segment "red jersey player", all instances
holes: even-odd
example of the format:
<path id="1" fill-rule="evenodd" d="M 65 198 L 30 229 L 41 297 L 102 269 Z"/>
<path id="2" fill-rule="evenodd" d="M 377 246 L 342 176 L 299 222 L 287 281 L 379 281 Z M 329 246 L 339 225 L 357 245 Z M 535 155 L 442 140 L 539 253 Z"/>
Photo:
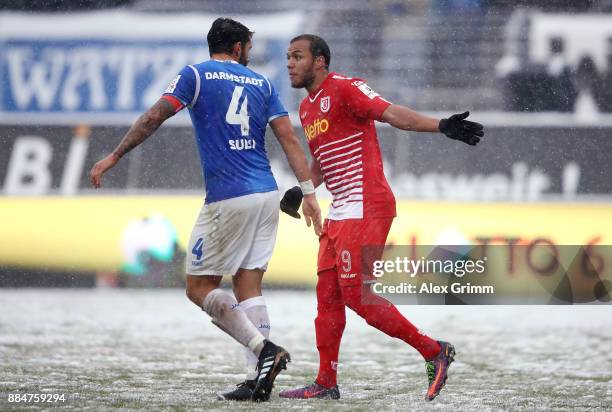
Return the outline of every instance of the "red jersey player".
<path id="1" fill-rule="evenodd" d="M 456 352 L 451 344 L 434 340 L 423 334 L 398 311 L 394 305 L 371 291 L 368 272 L 362 270 L 362 257 L 367 263 L 380 258 L 396 209 L 394 196 L 385 177 L 374 122 L 383 121 L 399 129 L 427 132 L 442 132 L 448 137 L 474 146 L 484 134 L 482 125 L 465 120 L 469 113 L 459 114 L 440 120 L 424 116 L 405 107 L 392 104 L 381 97 L 362 80 L 329 72 L 330 54 L 329 47 L 322 38 L 312 35 L 300 35 L 291 41 L 287 55 L 290 80 L 293 88 L 306 88 L 309 94 L 301 103 L 299 114 L 313 159 L 311 168 L 314 186 L 324 183 L 333 197 L 319 242 L 317 295 L 318 311 L 315 322 L 316 342 L 320 360 L 318 376 L 313 384 L 300 388 L 281 392 L 279 396 L 289 398 L 327 398 L 338 399 L 340 395 L 336 381 L 339 347 L 345 324 L 345 305 L 353 310 L 369 324 L 390 336 L 398 338 L 414 347 L 425 359 L 429 382 L 427 399 L 434 399 L 446 382 L 448 369 Z M 286 191 L 281 204 L 282 210 L 296 217 L 302 194 L 299 186 Z M 366 244 L 380 247 L 366 249 L 369 256 L 362 256 L 362 248 Z"/>

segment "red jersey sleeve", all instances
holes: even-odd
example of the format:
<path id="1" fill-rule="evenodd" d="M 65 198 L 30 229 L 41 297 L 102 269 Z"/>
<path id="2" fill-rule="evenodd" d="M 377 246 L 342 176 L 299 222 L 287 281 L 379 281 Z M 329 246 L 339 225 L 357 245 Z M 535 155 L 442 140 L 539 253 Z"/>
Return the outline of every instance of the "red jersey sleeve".
<path id="1" fill-rule="evenodd" d="M 352 80 L 344 82 L 343 91 L 344 101 L 348 108 L 355 116 L 375 120 L 380 120 L 384 111 L 392 104 L 383 98 L 368 86 L 364 81 L 357 79 Z"/>

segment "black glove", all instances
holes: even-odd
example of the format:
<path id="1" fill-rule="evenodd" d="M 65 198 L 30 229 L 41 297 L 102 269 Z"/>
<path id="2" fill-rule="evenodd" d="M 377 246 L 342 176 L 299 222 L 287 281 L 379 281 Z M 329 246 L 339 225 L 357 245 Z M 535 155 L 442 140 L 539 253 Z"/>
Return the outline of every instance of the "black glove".
<path id="1" fill-rule="evenodd" d="M 286 191 L 283 197 L 280 202 L 280 209 L 284 212 L 293 217 L 297 219 L 302 218 L 298 212 L 303 198 L 302 190 L 299 186 L 295 186 L 290 189 Z"/>
<path id="2" fill-rule="evenodd" d="M 441 133 L 452 139 L 463 141 L 467 144 L 474 146 L 480 141 L 480 137 L 484 137 L 483 125 L 479 123 L 465 120 L 469 116 L 469 112 L 465 112 L 461 114 L 455 114 L 447 119 L 441 119 L 439 123 L 439 129 Z"/>

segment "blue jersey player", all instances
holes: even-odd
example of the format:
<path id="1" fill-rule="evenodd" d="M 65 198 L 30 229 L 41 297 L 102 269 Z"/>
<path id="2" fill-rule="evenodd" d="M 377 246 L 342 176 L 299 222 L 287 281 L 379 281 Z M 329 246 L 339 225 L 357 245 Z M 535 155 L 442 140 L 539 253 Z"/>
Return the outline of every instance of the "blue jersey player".
<path id="1" fill-rule="evenodd" d="M 268 123 L 280 143 L 299 182 L 304 196 L 303 213 L 309 226 L 313 224 L 316 235 L 321 233 L 321 219 L 307 160 L 276 91 L 268 79 L 246 67 L 253 33 L 239 22 L 226 18 L 219 18 L 213 24 L 207 37 L 211 59 L 202 63 L 185 66 L 170 84 L 161 98 L 135 122 L 114 151 L 94 165 L 89 175 L 93 187 L 100 187 L 102 175 L 117 164 L 121 157 L 152 135 L 163 122 L 185 107 L 189 109 L 203 170 L 207 198 L 192 231 L 188 246 L 186 281 L 188 298 L 210 316 L 213 323 L 244 346 L 247 353 L 247 365 L 250 369 L 247 379 L 234 390 L 218 395 L 223 399 L 260 401 L 269 399 L 274 380 L 290 359 L 287 351 L 269 341 L 270 323 L 261 291 L 261 282 L 275 243 L 279 214 L 279 195 L 265 150 L 264 135 Z M 234 296 L 218 288 L 224 275 L 232 276 Z"/>

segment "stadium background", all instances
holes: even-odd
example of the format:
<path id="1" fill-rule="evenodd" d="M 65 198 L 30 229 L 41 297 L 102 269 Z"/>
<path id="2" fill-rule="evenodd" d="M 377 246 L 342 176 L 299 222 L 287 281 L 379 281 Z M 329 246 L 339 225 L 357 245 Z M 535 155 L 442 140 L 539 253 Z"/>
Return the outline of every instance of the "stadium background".
<path id="1" fill-rule="evenodd" d="M 303 32 L 319 33 L 331 43 L 333 71 L 366 78 L 370 86 L 389 100 L 439 117 L 469 109 L 474 119 L 485 124 L 487 135 L 478 148 L 464 147 L 435 135 L 400 132 L 380 124 L 378 128 L 387 176 L 398 199 L 399 213 L 389 238 L 393 244 L 440 244 L 488 238 L 533 240 L 545 238 L 558 245 L 612 244 L 612 1 L 388 0 L 332 2 L 287 0 L 267 1 L 182 0 L 32 1 L 6 0 L 0 4 L 0 281 L 4 303 L 18 309 L 23 299 L 54 302 L 74 298 L 45 288 L 29 292 L 14 287 L 155 288 L 181 286 L 188 234 L 202 201 L 202 179 L 188 115 L 180 112 L 106 177 L 101 191 L 89 188 L 87 173 L 93 163 L 115 147 L 133 120 L 155 100 L 184 64 L 208 57 L 204 36 L 213 19 L 223 14 L 235 17 L 255 31 L 252 67 L 273 79 L 290 111 L 298 136 L 304 136 L 294 112 L 304 92 L 289 88 L 284 53 L 290 37 Z M 303 224 L 282 215 L 276 251 L 266 278 L 268 286 L 312 287 L 315 281 L 316 240 Z M 296 184 L 278 145 L 270 135 L 266 145 L 281 192 Z M 561 328 L 586 326 L 568 314 L 535 315 Z M 598 312 L 593 339 L 603 339 L 612 326 L 608 312 Z M 610 389 L 592 403 L 559 405 L 610 407 Z M 22 315 L 8 310 L 1 325 L 9 332 Z M 0 347 L 8 355 L 12 335 L 8 332 Z M 604 387 L 612 381 L 608 371 L 596 379 Z M 38 303 L 28 308 L 35 317 L 45 305 Z M 328 198 L 324 189 L 317 191 L 326 206 Z M 74 303 L 86 307 L 87 298 L 80 296 Z M 173 300 L 162 294 L 163 307 Z M 92 317 L 103 323 L 109 321 L 98 314 Z M 3 382 L 3 393 L 15 386 Z M 609 354 L 601 363 L 611 367 Z M 453 331 L 446 325 L 433 330 Z M 62 313 L 54 321 L 62 327 Z M 99 294 L 91 301 L 101 303 Z"/>

